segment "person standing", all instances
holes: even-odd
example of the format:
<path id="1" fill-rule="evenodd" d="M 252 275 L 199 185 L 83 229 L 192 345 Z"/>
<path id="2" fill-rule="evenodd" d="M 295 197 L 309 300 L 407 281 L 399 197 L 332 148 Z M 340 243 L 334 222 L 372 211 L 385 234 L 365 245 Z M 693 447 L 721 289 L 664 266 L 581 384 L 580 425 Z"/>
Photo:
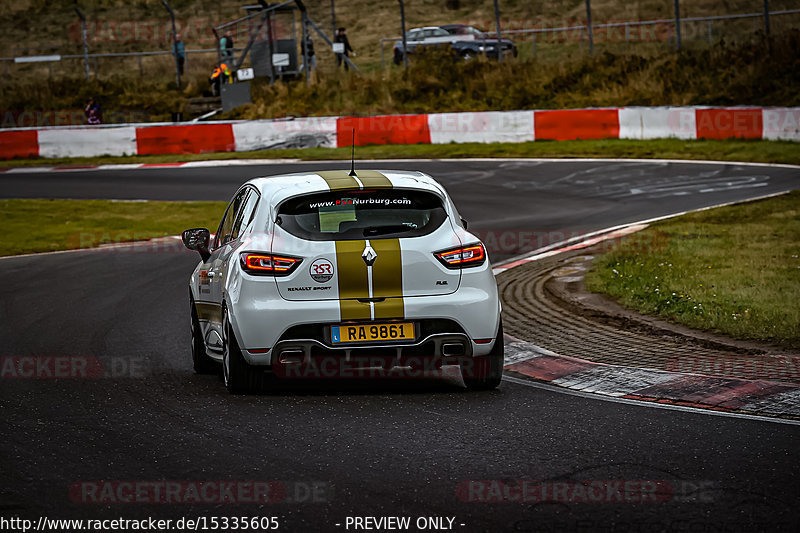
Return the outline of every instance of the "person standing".
<path id="1" fill-rule="evenodd" d="M 176 34 L 175 42 L 173 44 L 172 51 L 176 58 L 178 68 L 180 75 L 184 75 L 185 53 L 185 44 L 181 38 L 181 34 Z"/>
<path id="2" fill-rule="evenodd" d="M 234 51 L 234 43 L 231 30 L 227 30 L 224 36 L 220 41 L 220 46 L 222 58 L 223 61 L 230 61 L 233 59 Z"/>
<path id="3" fill-rule="evenodd" d="M 343 43 L 343 53 L 336 53 L 337 61 L 337 67 L 341 66 L 342 62 L 344 61 L 343 56 L 349 56 L 349 53 L 352 52 L 354 57 L 356 55 L 353 49 L 350 44 L 344 27 L 339 27 L 336 35 L 334 41 L 336 43 Z M 345 70 L 349 70 L 348 64 L 345 60 L 344 65 Z"/>
<path id="4" fill-rule="evenodd" d="M 84 110 L 87 120 L 88 124 L 95 125 L 102 124 L 102 113 L 99 104 L 91 96 Z"/>
<path id="5" fill-rule="evenodd" d="M 211 87 L 211 92 L 212 96 L 220 96 L 220 88 L 222 81 L 223 71 L 221 65 L 215 67 L 209 79 L 209 83 Z"/>

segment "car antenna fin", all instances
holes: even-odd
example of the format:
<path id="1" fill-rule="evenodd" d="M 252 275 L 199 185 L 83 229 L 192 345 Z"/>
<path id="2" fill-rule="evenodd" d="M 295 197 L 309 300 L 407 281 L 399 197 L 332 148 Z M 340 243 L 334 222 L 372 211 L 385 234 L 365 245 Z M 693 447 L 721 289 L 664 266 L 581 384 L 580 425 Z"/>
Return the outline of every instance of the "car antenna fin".
<path id="1" fill-rule="evenodd" d="M 356 177 L 356 173 L 354 167 L 354 152 L 355 144 L 354 140 L 355 136 L 355 128 L 353 128 L 352 138 L 353 142 L 352 141 L 351 163 L 351 169 L 349 175 L 349 176 L 354 177 Z"/>

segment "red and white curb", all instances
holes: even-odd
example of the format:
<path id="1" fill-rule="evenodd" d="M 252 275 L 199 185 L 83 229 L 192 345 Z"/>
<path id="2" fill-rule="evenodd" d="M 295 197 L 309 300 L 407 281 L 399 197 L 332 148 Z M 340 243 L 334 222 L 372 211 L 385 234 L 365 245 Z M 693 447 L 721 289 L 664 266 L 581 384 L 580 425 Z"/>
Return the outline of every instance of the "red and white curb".
<path id="1" fill-rule="evenodd" d="M 568 389 L 610 397 L 726 412 L 732 412 L 768 416 L 800 418 L 800 385 L 775 381 L 717 377 L 597 363 L 560 355 L 527 342 L 506 335 L 506 355 L 504 371 Z"/>
<path id="2" fill-rule="evenodd" d="M 732 413 L 742 413 L 773 417 L 787 417 L 800 418 L 800 385 L 777 381 L 719 377 L 597 363 L 559 354 L 525 341 L 506 335 L 504 370 L 561 388 L 609 397 Z M 686 211 L 600 230 L 580 236 L 536 250 L 520 258 L 513 258 L 495 267 L 493 271 L 496 275 L 516 267 L 565 252 L 589 247 L 605 240 L 619 238 L 646 228 L 650 223 L 679 216 L 690 212 Z M 754 198 L 715 205 L 692 211 L 700 211 L 778 196 L 786 193 L 780 192 Z"/>

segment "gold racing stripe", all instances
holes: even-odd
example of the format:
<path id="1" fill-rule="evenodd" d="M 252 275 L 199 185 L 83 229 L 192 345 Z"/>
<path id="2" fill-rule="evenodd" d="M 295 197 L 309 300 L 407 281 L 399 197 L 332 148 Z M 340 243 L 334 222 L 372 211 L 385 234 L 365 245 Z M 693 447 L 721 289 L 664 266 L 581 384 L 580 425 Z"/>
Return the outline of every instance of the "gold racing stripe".
<path id="1" fill-rule="evenodd" d="M 359 189 L 360 187 L 358 182 L 353 177 L 349 176 L 348 172 L 343 170 L 338 170 L 334 171 L 320 171 L 316 173 L 323 178 L 326 182 L 331 191 L 346 189 Z"/>
<path id="2" fill-rule="evenodd" d="M 358 302 L 358 298 L 364 299 L 369 298 L 369 286 L 367 266 L 361 256 L 366 245 L 364 240 L 356 241 L 336 241 L 336 252 L 338 275 L 338 283 L 341 320 L 369 320 L 371 316 L 369 303 Z"/>
<path id="3" fill-rule="evenodd" d="M 368 268 L 361 256 L 366 245 L 366 240 L 357 241 L 336 241 L 340 314 L 341 320 L 369 320 L 372 314 L 369 303 L 357 301 L 370 297 L 369 288 Z M 373 298 L 387 298 L 382 302 L 375 302 L 374 307 L 374 319 L 404 318 L 404 307 L 402 295 L 402 258 L 398 239 L 381 239 L 370 243 L 379 256 L 372 268 L 372 278 Z M 359 181 L 365 188 L 392 189 L 392 182 L 380 172 L 369 170 L 356 171 L 357 181 L 345 171 L 317 171 L 326 182 L 331 191 L 360 188 Z"/>
<path id="4" fill-rule="evenodd" d="M 369 188 L 388 189 L 392 188 L 392 183 L 386 176 L 379 172 L 372 170 L 363 170 L 359 171 L 356 171 L 357 178 L 362 182 L 365 188 Z"/>
<path id="5" fill-rule="evenodd" d="M 197 314 L 199 320 L 205 320 L 219 324 L 222 320 L 222 308 L 220 304 L 215 303 L 195 302 L 195 307 Z"/>
<path id="6" fill-rule="evenodd" d="M 402 257 L 399 239 L 378 239 L 369 242 L 377 254 L 377 258 L 372 268 L 373 298 L 386 298 L 386 300 L 374 303 L 374 319 L 404 318 L 404 306 L 402 280 Z"/>

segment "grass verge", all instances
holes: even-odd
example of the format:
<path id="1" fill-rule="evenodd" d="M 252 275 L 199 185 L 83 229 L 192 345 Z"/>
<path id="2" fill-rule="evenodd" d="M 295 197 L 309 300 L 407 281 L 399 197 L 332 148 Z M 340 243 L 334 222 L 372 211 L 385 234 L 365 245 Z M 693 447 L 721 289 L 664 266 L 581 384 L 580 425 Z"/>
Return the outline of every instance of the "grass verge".
<path id="1" fill-rule="evenodd" d="M 800 348 L 800 245 L 800 190 L 774 198 L 699 212 L 656 224 L 633 237 L 636 243 L 647 243 L 647 246 L 622 246 L 595 259 L 595 267 L 586 277 L 587 289 L 609 295 L 625 306 L 645 314 L 656 315 L 693 328 L 717 332 L 737 338 L 769 342 L 792 348 Z"/>
<path id="2" fill-rule="evenodd" d="M 0 240 L 0 256 L 94 247 L 104 244 L 131 241 L 178 234 L 183 230 L 192 227 L 203 227 L 216 228 L 227 204 L 223 202 L 171 202 L 149 201 L 2 199 L 0 203 L 0 225 L 3 229 L 3 236 Z"/>
<path id="3" fill-rule="evenodd" d="M 607 140 L 543 141 L 519 143 L 474 143 L 431 145 L 373 145 L 356 148 L 356 157 L 360 160 L 376 159 L 429 158 L 439 159 L 452 158 L 488 158 L 499 157 L 522 158 L 574 158 L 585 157 L 608 158 L 641 158 L 736 161 L 767 163 L 800 164 L 800 143 L 788 141 L 740 140 L 692 140 L 662 139 L 641 141 L 611 139 Z M 122 163 L 167 163 L 208 160 L 260 159 L 296 159 L 309 161 L 350 159 L 351 148 L 337 148 L 288 149 L 177 155 L 155 155 L 151 156 L 36 159 L 0 161 L 0 168 L 44 166 L 117 164 Z"/>

